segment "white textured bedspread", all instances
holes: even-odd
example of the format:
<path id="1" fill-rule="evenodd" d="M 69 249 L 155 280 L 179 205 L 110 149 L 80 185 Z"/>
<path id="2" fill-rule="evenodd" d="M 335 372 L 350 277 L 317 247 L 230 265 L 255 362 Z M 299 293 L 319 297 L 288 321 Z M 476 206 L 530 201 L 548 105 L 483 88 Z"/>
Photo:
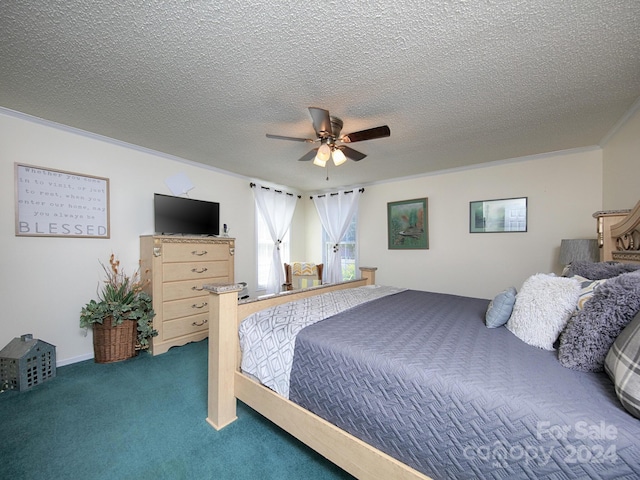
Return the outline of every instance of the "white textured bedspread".
<path id="1" fill-rule="evenodd" d="M 251 315 L 241 322 L 239 329 L 240 344 L 242 351 L 241 370 L 255 377 L 263 384 L 286 398 L 289 398 L 289 386 L 296 336 L 305 327 L 313 324 L 366 302 L 401 292 L 407 289 L 374 285 L 330 292 L 287 303 L 266 309 Z"/>

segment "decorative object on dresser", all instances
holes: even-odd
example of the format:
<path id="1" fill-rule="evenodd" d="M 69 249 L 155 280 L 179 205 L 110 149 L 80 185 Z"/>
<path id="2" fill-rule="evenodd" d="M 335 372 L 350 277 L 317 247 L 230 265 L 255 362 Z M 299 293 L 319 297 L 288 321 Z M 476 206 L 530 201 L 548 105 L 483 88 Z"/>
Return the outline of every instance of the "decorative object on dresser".
<path id="1" fill-rule="evenodd" d="M 94 359 L 96 363 L 109 363 L 124 360 L 135 356 L 138 350 L 147 348 L 149 344 L 149 339 L 158 334 L 152 327 L 152 320 L 155 314 L 153 310 L 151 298 L 143 289 L 144 281 L 140 279 L 140 269 L 136 270 L 132 276 L 126 275 L 120 267 L 120 263 L 112 253 L 109 260 L 109 268 L 102 264 L 106 277 L 103 288 L 98 295 L 98 301 L 92 299 L 82 310 L 80 316 L 80 327 L 88 329 L 93 328 Z"/>
<path id="2" fill-rule="evenodd" d="M 156 313 L 153 324 L 158 333 L 157 337 L 153 338 L 150 346 L 153 355 L 165 353 L 169 348 L 204 339 L 208 336 L 209 300 L 208 292 L 203 288 L 204 284 L 227 283 L 234 283 L 234 267 L 235 239 L 200 236 L 181 236 L 149 235 L 140 237 L 141 258 L 146 292 L 152 297 L 154 309 Z"/>

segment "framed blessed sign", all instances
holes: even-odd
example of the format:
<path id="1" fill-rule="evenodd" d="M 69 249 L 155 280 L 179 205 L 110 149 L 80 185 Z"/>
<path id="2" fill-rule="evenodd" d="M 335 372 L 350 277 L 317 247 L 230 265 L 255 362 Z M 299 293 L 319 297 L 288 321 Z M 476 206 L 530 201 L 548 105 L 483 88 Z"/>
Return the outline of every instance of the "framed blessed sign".
<path id="1" fill-rule="evenodd" d="M 427 198 L 415 199 L 388 203 L 388 249 L 428 249 L 428 213 L 427 208 L 428 202 Z"/>
<path id="2" fill-rule="evenodd" d="M 15 163 L 15 236 L 51 236 L 101 238 L 110 238 L 109 213 L 109 179 L 76 173 Z"/>
<path id="3" fill-rule="evenodd" d="M 479 201 L 470 201 L 470 233 L 518 232 L 527 232 L 527 197 L 515 198 Z"/>

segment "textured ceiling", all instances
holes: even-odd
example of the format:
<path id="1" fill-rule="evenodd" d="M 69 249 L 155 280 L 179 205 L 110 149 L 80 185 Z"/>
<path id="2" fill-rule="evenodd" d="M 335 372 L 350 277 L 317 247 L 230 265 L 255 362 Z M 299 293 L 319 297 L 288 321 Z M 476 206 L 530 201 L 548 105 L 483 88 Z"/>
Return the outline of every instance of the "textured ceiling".
<path id="1" fill-rule="evenodd" d="M 640 97 L 640 2 L 636 0 L 497 0 L 475 1 L 429 0 L 290 2 L 103 0 L 0 1 L 0 106 L 246 176 L 308 191 L 355 185 L 505 159 L 598 144 Z M 297 160 L 311 148 L 306 144 L 265 138 L 265 133 L 307 137 L 314 134 L 307 106 L 323 107 L 344 120 L 344 133 L 387 124 L 392 137 L 350 145 L 369 156 L 363 160 L 332 168 L 328 171 Z"/>

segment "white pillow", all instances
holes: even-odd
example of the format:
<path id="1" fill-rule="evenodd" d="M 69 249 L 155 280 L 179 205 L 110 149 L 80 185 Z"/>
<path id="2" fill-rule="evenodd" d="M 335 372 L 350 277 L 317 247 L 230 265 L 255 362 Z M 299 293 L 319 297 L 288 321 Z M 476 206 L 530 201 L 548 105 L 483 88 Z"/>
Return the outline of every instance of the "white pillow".
<path id="1" fill-rule="evenodd" d="M 518 293 L 512 314 L 505 327 L 526 343 L 547 350 L 554 350 L 553 345 L 572 314 L 575 311 L 581 289 L 580 282 L 572 278 L 560 277 L 544 274 L 535 274 L 527 279 Z"/>

